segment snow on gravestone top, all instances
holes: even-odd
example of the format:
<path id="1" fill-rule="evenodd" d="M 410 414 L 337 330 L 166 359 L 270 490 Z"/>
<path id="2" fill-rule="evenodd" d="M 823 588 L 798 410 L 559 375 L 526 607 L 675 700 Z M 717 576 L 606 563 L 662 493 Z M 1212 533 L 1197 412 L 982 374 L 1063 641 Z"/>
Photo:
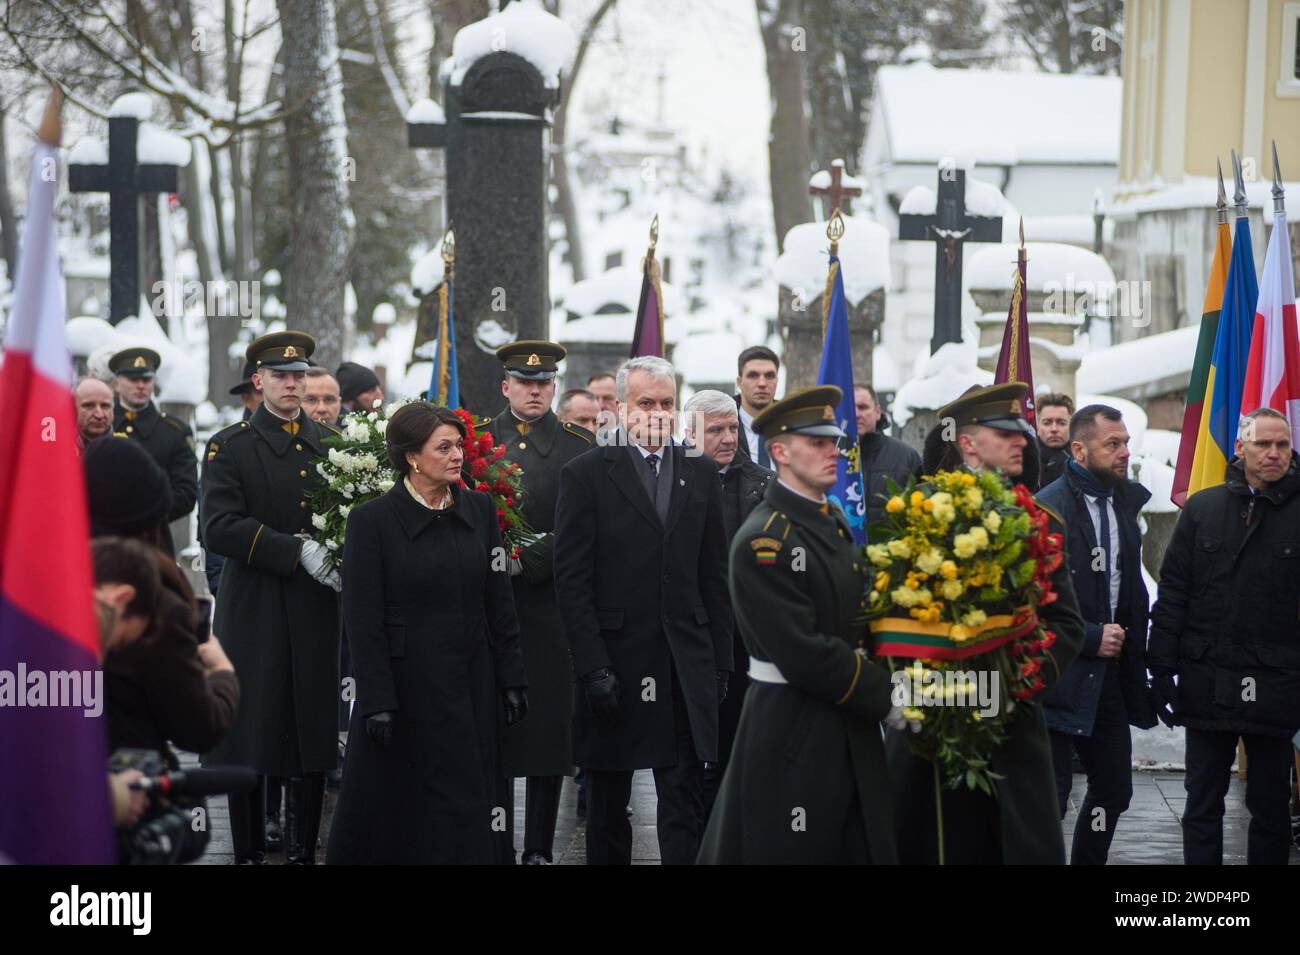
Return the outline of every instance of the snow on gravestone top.
<path id="1" fill-rule="evenodd" d="M 848 304 L 855 307 L 869 294 L 879 289 L 887 289 L 890 283 L 889 234 L 886 228 L 868 219 L 852 216 L 844 216 L 845 233 L 839 242 L 838 256 L 841 261 L 841 274 Z M 824 292 L 827 273 L 829 244 L 825 222 L 808 222 L 791 227 L 785 238 L 784 250 L 773 265 L 773 276 L 779 284 L 791 290 L 804 289 L 804 301 L 811 301 Z"/>
<path id="2" fill-rule="evenodd" d="M 965 215 L 987 218 L 995 218 L 1004 214 L 1007 204 L 1000 190 L 991 184 L 972 178 L 968 175 L 965 182 Z M 935 214 L 937 199 L 936 193 L 927 186 L 919 185 L 909 190 L 900 204 L 899 215 L 922 215 L 931 216 Z"/>
<path id="3" fill-rule="evenodd" d="M 819 170 L 810 177 L 808 184 L 810 188 L 825 190 L 830 189 L 832 185 L 832 177 L 829 170 Z M 840 181 L 843 188 L 855 188 L 865 190 L 866 186 L 865 181 L 858 177 L 843 173 Z"/>
<path id="4" fill-rule="evenodd" d="M 410 124 L 438 124 L 445 123 L 445 114 L 443 108 L 435 101 L 429 98 L 423 98 L 413 103 L 406 113 L 405 121 Z"/>
<path id="5" fill-rule="evenodd" d="M 899 388 L 895 396 L 891 412 L 894 423 L 901 427 L 919 410 L 937 410 L 957 398 L 972 385 L 987 385 L 992 383 L 994 374 L 977 366 L 978 353 L 974 342 L 963 341 L 945 343 L 933 355 L 928 355 L 915 366 L 912 377 Z"/>
<path id="6" fill-rule="evenodd" d="M 1079 246 L 1047 242 L 1026 242 L 1027 284 L 1031 290 L 1043 289 L 1048 282 L 1059 283 L 1062 289 L 1081 295 L 1089 284 L 1094 292 L 1104 293 L 1114 287 L 1114 274 L 1104 258 Z M 1011 289 L 1015 275 L 1018 245 L 1011 243 L 984 246 L 972 255 L 965 267 L 966 286 L 972 289 Z"/>
<path id="7" fill-rule="evenodd" d="M 560 19 L 545 11 L 536 0 L 516 0 L 503 11 L 467 25 L 457 32 L 453 41 L 450 76 L 451 85 L 459 86 L 470 67 L 478 60 L 495 52 L 509 52 L 524 58 L 538 69 L 547 88 L 559 87 L 559 72 L 571 62 L 577 43 L 573 30 Z"/>
<path id="8" fill-rule="evenodd" d="M 131 117 L 141 121 L 149 119 L 152 113 L 152 104 L 148 94 L 141 92 L 131 92 L 119 96 L 110 107 L 108 114 L 110 118 L 125 117 Z"/>
<path id="9" fill-rule="evenodd" d="M 397 317 L 395 308 L 390 302 L 381 302 L 375 306 L 372 312 L 372 322 L 377 325 L 391 325 L 395 323 Z"/>
<path id="10" fill-rule="evenodd" d="M 191 156 L 191 146 L 187 139 L 147 122 L 141 122 L 137 129 L 137 162 L 144 164 L 173 165 L 183 167 L 189 164 Z M 95 137 L 81 137 L 70 150 L 67 158 L 68 164 L 89 165 L 107 165 L 109 161 L 107 140 Z"/>

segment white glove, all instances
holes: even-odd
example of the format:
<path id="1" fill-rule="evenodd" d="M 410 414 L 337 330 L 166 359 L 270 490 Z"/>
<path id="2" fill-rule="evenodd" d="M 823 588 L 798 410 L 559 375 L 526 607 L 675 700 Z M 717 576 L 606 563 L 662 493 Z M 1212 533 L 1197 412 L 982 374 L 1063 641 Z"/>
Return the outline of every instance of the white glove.
<path id="1" fill-rule="evenodd" d="M 328 549 L 318 542 L 304 535 L 296 535 L 303 540 L 300 552 L 300 562 L 309 575 L 318 582 L 333 589 L 337 592 L 341 591 L 341 578 L 337 570 L 332 565 Z"/>
<path id="2" fill-rule="evenodd" d="M 908 721 L 902 715 L 901 706 L 892 706 L 890 711 L 884 718 L 882 722 L 891 729 L 900 730 L 906 729 Z"/>

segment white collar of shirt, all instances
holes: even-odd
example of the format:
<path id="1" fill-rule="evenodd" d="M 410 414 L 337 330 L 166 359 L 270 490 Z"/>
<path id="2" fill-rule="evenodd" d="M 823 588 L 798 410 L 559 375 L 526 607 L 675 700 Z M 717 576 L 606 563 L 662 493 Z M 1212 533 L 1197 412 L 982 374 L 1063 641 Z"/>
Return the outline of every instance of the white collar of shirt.
<path id="1" fill-rule="evenodd" d="M 301 408 L 292 418 L 287 418 L 277 413 L 267 404 L 266 409 L 271 415 L 285 421 L 296 421 L 301 414 Z"/>
<path id="2" fill-rule="evenodd" d="M 641 455 L 644 459 L 649 457 L 652 453 L 658 456 L 661 461 L 663 459 L 667 448 L 671 447 L 671 443 L 653 452 L 637 444 L 633 443 L 632 445 Z"/>
<path id="3" fill-rule="evenodd" d="M 828 499 L 824 494 L 819 498 L 812 497 L 797 490 L 784 481 L 778 478 L 778 483 L 793 494 L 820 505 L 827 503 Z"/>
<path id="4" fill-rule="evenodd" d="M 510 411 L 511 414 L 516 420 L 530 425 L 540 420 L 545 414 L 545 412 L 533 419 L 526 419 L 517 414 L 511 406 Z"/>

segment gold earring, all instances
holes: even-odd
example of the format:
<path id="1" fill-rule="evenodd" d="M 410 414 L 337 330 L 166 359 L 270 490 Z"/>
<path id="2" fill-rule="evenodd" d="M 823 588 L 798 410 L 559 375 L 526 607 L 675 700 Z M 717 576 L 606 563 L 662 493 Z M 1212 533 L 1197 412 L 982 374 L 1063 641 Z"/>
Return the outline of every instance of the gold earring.
<path id="1" fill-rule="evenodd" d="M 413 462 L 412 466 L 415 473 L 418 474 L 420 473 L 420 468 L 419 470 L 418 463 Z"/>

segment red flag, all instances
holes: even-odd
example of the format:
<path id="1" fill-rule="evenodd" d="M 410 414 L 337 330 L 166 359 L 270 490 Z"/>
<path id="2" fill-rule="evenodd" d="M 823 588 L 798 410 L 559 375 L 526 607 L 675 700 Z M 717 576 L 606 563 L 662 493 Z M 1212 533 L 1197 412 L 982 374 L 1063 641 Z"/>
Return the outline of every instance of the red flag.
<path id="1" fill-rule="evenodd" d="M 1021 227 L 1021 239 L 1009 313 L 995 373 L 994 383 L 1021 382 L 1028 386 L 1023 415 L 1028 422 L 1036 427 L 1035 395 L 1031 364 L 1027 313 L 1026 288 L 1027 257 L 1023 241 L 1023 221 Z"/>
<path id="2" fill-rule="evenodd" d="M 54 202 L 58 179 L 58 94 L 51 101 L 34 155 L 25 230 L 0 379 L 0 406 L 4 406 L 10 426 L 0 430 L 0 698 L 6 697 L 0 708 L 0 860 L 28 863 L 110 863 L 116 860 L 108 798 L 102 673 L 98 670 L 99 638 L 92 602 L 93 579 L 88 544 L 89 528 L 65 333 L 65 312 L 54 225 Z"/>

